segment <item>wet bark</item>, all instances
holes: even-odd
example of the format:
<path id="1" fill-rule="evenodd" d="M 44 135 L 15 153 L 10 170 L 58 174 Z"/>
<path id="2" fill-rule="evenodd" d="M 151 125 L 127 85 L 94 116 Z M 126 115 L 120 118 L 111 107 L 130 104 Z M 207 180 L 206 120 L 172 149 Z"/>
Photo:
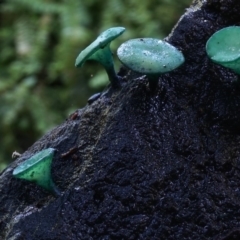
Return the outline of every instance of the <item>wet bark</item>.
<path id="1" fill-rule="evenodd" d="M 0 177 L 0 238 L 13 240 L 80 239 L 223 239 L 240 239 L 240 233 L 240 123 L 240 90 L 238 76 L 231 71 L 213 63 L 208 59 L 205 50 L 206 41 L 216 31 L 226 26 L 240 25 L 240 0 L 204 0 L 195 3 L 182 17 L 167 39 L 172 44 L 183 52 L 186 59 L 185 64 L 178 69 L 161 77 L 159 87 L 154 93 L 150 92 L 146 77 L 136 75 L 125 69 L 119 71 L 122 78 L 122 88 L 115 90 L 110 88 L 99 97 L 82 109 L 78 110 L 62 124 L 41 138 L 3 172 Z M 58 149 L 53 159 L 52 174 L 54 181 L 63 194 L 56 198 L 36 185 L 13 178 L 12 171 L 21 162 L 40 150 L 50 147 Z"/>

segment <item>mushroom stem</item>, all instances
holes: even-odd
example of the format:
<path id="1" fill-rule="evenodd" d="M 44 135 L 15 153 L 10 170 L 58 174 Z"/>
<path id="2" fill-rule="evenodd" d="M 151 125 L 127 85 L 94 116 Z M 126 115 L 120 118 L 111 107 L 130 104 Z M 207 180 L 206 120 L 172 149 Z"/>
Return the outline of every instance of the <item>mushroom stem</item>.
<path id="1" fill-rule="evenodd" d="M 155 74 L 153 75 L 147 75 L 149 82 L 149 87 L 152 92 L 156 90 L 158 87 L 159 75 L 155 75 Z"/>
<path id="2" fill-rule="evenodd" d="M 92 55 L 89 59 L 94 60 L 99 62 L 104 66 L 110 81 L 111 82 L 113 87 L 120 87 L 120 84 L 119 79 L 115 71 L 113 62 L 112 53 L 110 49 L 110 44 L 108 44 L 102 48 Z"/>
<path id="3" fill-rule="evenodd" d="M 52 193 L 55 197 L 59 197 L 61 194 L 59 190 L 56 186 L 52 180 L 51 178 L 49 185 L 49 187 L 45 190 L 47 190 Z"/>
<path id="4" fill-rule="evenodd" d="M 235 69 L 234 72 L 239 75 L 240 75 L 240 69 L 238 68 L 239 69 Z"/>
<path id="5" fill-rule="evenodd" d="M 46 190 L 51 193 L 56 197 L 60 196 L 61 194 L 59 190 L 54 183 L 51 177 L 49 177 L 51 178 L 47 180 L 45 179 L 41 180 L 43 181 L 39 180 L 37 181 L 39 186 L 40 186 Z"/>
<path id="6" fill-rule="evenodd" d="M 113 64 L 112 67 L 108 68 L 106 68 L 106 71 L 108 76 L 111 83 L 114 88 L 119 88 L 121 86 L 120 83 L 119 78 L 116 73 Z"/>

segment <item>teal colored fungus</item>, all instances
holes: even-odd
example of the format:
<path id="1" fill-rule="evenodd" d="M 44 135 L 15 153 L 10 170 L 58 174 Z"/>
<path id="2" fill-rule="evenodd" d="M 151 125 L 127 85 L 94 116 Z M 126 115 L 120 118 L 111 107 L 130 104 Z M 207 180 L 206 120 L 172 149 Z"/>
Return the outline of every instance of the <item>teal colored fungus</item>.
<path id="1" fill-rule="evenodd" d="M 52 148 L 48 148 L 39 152 L 20 164 L 17 168 L 15 168 L 13 172 L 13 176 L 16 178 L 23 179 L 31 182 L 35 182 L 36 184 L 53 193 L 54 195 L 59 196 L 60 194 L 59 190 L 58 190 L 53 182 L 51 175 L 51 164 L 55 149 Z"/>
<path id="2" fill-rule="evenodd" d="M 111 82 L 113 87 L 119 87 L 120 85 L 118 77 L 115 72 L 114 67 L 112 55 L 112 53 L 110 49 L 110 43 L 125 31 L 125 28 L 121 27 L 114 27 L 108 29 L 99 35 L 99 37 L 86 48 L 82 51 L 81 51 L 76 60 L 75 65 L 77 67 L 82 67 L 86 60 L 93 60 L 97 61 L 103 65 L 104 66 L 109 78 L 110 82 Z"/>
<path id="3" fill-rule="evenodd" d="M 220 30 L 213 34 L 209 39 L 206 44 L 206 51 L 210 59 L 214 62 L 227 68 L 232 69 L 235 73 L 240 74 L 240 27 L 236 26 L 230 26 L 232 27 L 227 27 Z"/>
<path id="4" fill-rule="evenodd" d="M 177 50 L 174 46 L 164 41 L 158 39 L 148 38 L 139 38 L 130 40 L 124 43 L 118 48 L 117 53 L 119 60 L 128 68 L 134 71 L 148 76 L 149 81 L 149 85 L 150 89 L 155 90 L 158 84 L 158 79 L 161 74 L 172 71 L 184 63 L 185 59 L 181 52 Z"/>

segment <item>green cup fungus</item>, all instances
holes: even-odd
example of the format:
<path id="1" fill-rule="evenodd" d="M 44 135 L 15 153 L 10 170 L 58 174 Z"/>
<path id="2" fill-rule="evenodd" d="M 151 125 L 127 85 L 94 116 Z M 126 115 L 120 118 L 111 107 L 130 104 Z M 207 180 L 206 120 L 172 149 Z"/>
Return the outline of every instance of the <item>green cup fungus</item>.
<path id="1" fill-rule="evenodd" d="M 214 62 L 227 68 L 232 69 L 235 73 L 240 74 L 240 27 L 238 26 L 230 26 L 232 27 L 227 27 L 220 30 L 213 34 L 209 39 L 206 44 L 206 51 L 210 59 Z"/>
<path id="2" fill-rule="evenodd" d="M 104 66 L 107 73 L 110 81 L 113 87 L 119 87 L 120 85 L 118 77 L 115 72 L 114 67 L 112 55 L 112 53 L 110 49 L 110 43 L 125 31 L 125 28 L 121 27 L 114 27 L 108 29 L 99 35 L 95 41 L 93 42 L 87 47 L 82 51 L 81 51 L 76 60 L 75 65 L 77 67 L 82 67 L 86 60 L 93 60 L 97 61 L 103 65 Z"/>
<path id="3" fill-rule="evenodd" d="M 124 43 L 118 48 L 117 53 L 119 60 L 128 68 L 134 71 L 148 76 L 149 82 L 149 86 L 151 90 L 155 90 L 158 84 L 158 79 L 161 74 L 172 71 L 184 63 L 185 59 L 181 52 L 177 50 L 174 46 L 164 41 L 158 39 L 148 38 L 140 38 L 136 39 L 132 39 Z"/>
<path id="4" fill-rule="evenodd" d="M 34 155 L 30 158 L 23 162 L 17 167 L 15 168 L 13 172 L 13 176 L 16 178 L 23 179 L 32 182 L 34 182 L 48 191 L 52 193 L 56 196 L 59 196 L 60 194 L 59 190 L 58 190 L 53 181 L 51 175 L 51 164 L 55 149 L 51 148 L 49 148 L 41 151 Z"/>

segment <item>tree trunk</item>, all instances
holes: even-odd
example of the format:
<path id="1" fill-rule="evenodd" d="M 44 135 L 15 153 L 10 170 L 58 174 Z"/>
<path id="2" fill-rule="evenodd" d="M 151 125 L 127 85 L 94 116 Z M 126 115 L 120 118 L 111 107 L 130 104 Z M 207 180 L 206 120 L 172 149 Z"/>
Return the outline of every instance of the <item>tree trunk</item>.
<path id="1" fill-rule="evenodd" d="M 178 69 L 161 77 L 159 88 L 154 93 L 150 93 L 146 77 L 137 75 L 125 69 L 120 70 L 123 88 L 114 91 L 111 87 L 92 103 L 74 113 L 62 124 L 44 136 L 6 169 L 0 176 L 0 239 L 23 240 L 110 239 L 226 239 L 240 239 L 240 123 L 240 90 L 238 78 L 232 71 L 212 63 L 206 55 L 205 46 L 207 40 L 215 32 L 223 27 L 240 24 L 240 0 L 203 0 L 194 3 L 181 18 L 167 40 L 184 53 L 186 63 Z M 49 147 L 57 149 L 53 159 L 52 172 L 53 179 L 63 195 L 55 197 L 36 185 L 12 177 L 12 171 L 20 163 L 39 151 Z"/>

